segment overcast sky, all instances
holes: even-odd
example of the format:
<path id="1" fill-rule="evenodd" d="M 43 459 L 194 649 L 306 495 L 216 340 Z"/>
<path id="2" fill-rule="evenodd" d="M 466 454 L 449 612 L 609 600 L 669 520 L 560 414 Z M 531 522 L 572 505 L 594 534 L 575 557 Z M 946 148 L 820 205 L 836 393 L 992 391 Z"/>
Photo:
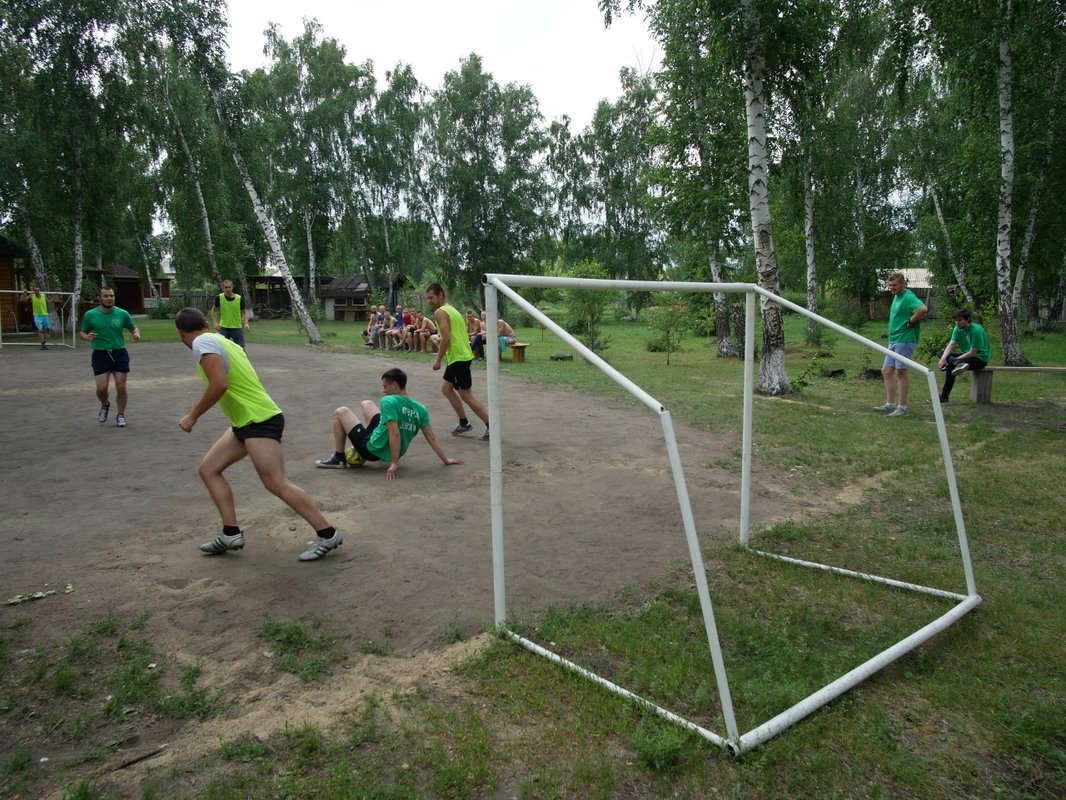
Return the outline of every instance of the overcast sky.
<path id="1" fill-rule="evenodd" d="M 587 125 L 600 99 L 616 99 L 620 92 L 618 72 L 625 65 L 643 72 L 656 67 L 661 54 L 641 18 L 621 17 L 606 30 L 595 0 L 348 0 L 229 0 L 229 57 L 232 70 L 253 69 L 263 65 L 263 32 L 271 22 L 277 23 L 287 41 L 302 33 L 304 18 L 317 19 L 326 37 L 337 39 L 346 49 L 349 62 L 373 61 L 378 80 L 401 60 L 412 65 L 416 78 L 433 90 L 441 86 L 445 72 L 459 68 L 460 59 L 476 51 L 482 58 L 484 68 L 499 83 L 529 84 L 547 121 L 568 114 L 577 132 Z"/>

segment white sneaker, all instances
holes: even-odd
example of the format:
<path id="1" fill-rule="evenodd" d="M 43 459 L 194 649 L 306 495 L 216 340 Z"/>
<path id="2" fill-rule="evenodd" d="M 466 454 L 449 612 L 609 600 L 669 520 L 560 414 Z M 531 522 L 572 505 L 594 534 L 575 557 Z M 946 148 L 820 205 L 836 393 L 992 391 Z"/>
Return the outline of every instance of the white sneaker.
<path id="1" fill-rule="evenodd" d="M 340 531 L 335 531 L 334 535 L 328 539 L 319 537 L 315 543 L 308 549 L 299 555 L 299 561 L 308 561 L 321 559 L 332 550 L 340 547 L 343 542 L 343 537 Z"/>
<path id="2" fill-rule="evenodd" d="M 116 427 L 126 427 L 127 421 L 126 423 L 126 418 L 124 414 L 119 413 L 116 417 Z"/>
<path id="3" fill-rule="evenodd" d="M 953 375 L 957 375 L 969 369 L 969 363 L 963 362 L 956 365 L 952 372 Z"/>
<path id="4" fill-rule="evenodd" d="M 901 417 L 909 415 L 909 409 L 905 406 L 898 406 L 886 416 L 891 417 Z"/>
<path id="5" fill-rule="evenodd" d="M 872 410 L 880 412 L 893 412 L 897 407 L 896 405 L 892 404 L 886 402 L 885 404 L 875 407 L 874 406 Z"/>
<path id="6" fill-rule="evenodd" d="M 223 554 L 231 550 L 241 550 L 244 546 L 244 542 L 243 531 L 239 531 L 236 535 L 231 535 L 221 534 L 212 540 L 201 545 L 199 549 L 207 555 L 216 555 Z"/>

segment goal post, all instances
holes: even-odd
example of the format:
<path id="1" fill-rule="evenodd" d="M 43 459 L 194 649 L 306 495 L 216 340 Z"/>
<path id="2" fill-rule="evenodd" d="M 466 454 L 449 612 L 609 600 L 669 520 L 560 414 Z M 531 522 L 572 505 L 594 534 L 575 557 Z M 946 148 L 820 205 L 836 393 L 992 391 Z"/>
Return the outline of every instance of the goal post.
<path id="1" fill-rule="evenodd" d="M 16 308 L 24 292 L 23 290 L 0 289 L 0 307 L 4 318 L 0 324 L 0 349 L 6 346 L 39 346 L 36 326 L 31 330 L 24 331 L 20 330 L 25 321 L 19 318 Z M 51 334 L 48 340 L 48 344 L 75 349 L 77 338 L 76 332 L 68 331 L 68 321 L 73 313 L 75 296 L 72 292 L 44 291 L 43 295 L 58 302 L 50 302 Z M 4 330 L 5 323 L 14 323 L 14 330 Z"/>
<path id="2" fill-rule="evenodd" d="M 975 586 L 968 545 L 948 439 L 934 374 L 925 366 L 894 353 L 883 346 L 754 284 L 615 280 L 495 274 L 489 273 L 484 276 L 487 324 L 490 330 L 498 324 L 498 294 L 504 295 L 659 417 L 689 552 L 726 729 L 725 736 L 709 730 L 619 686 L 507 628 L 502 441 L 503 422 L 501 418 L 499 352 L 496 347 L 487 348 L 489 424 L 493 434 L 490 440 L 490 509 L 492 542 L 494 617 L 498 630 L 512 641 L 677 724 L 738 755 L 770 739 L 941 632 L 982 602 Z M 738 728 L 699 542 L 670 412 L 664 405 L 626 377 L 515 291 L 522 287 L 590 290 L 707 293 L 741 293 L 745 295 L 745 334 L 742 441 L 741 499 L 739 541 L 745 551 L 767 558 L 954 600 L 957 604 L 951 610 L 756 728 L 742 734 Z M 872 349 L 907 363 L 911 369 L 926 376 L 944 462 L 967 590 L 962 594 L 762 551 L 749 546 L 750 529 L 754 380 L 755 297 L 782 305 Z"/>

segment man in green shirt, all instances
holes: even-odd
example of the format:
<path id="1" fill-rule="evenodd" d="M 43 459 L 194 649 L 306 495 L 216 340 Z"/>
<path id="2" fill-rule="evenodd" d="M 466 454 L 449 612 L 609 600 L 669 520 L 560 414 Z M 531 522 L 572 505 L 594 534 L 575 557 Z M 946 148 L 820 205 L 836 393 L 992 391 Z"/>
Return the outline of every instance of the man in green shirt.
<path id="1" fill-rule="evenodd" d="M 197 308 L 185 308 L 174 317 L 177 331 L 183 343 L 193 351 L 205 390 L 193 408 L 177 423 L 182 430 L 191 432 L 198 419 L 216 404 L 233 425 L 215 441 L 201 461 L 198 472 L 222 519 L 223 530 L 220 535 L 199 547 L 205 555 L 219 555 L 244 548 L 244 534 L 237 521 L 233 492 L 223 473 L 230 466 L 246 457 L 250 458 L 265 488 L 278 497 L 310 524 L 317 532 L 317 540 L 298 557 L 300 561 L 319 560 L 343 543 L 343 535 L 329 524 L 307 492 L 288 479 L 285 472 L 281 441 L 285 421 L 281 411 L 264 389 L 243 348 L 219 334 L 210 333 L 207 320 Z"/>
<path id="2" fill-rule="evenodd" d="M 907 288 L 905 276 L 899 271 L 889 274 L 887 285 L 893 299 L 889 315 L 889 350 L 910 360 L 916 348 L 920 332 L 920 321 L 925 318 L 928 312 L 927 308 L 915 294 Z M 910 415 L 907 404 L 909 385 L 909 375 L 907 363 L 887 355 L 883 363 L 882 374 L 885 380 L 886 402 L 873 410 L 885 412 L 892 418 Z"/>
<path id="3" fill-rule="evenodd" d="M 381 377 L 383 395 L 380 408 L 371 400 L 361 402 L 364 426 L 348 406 L 334 410 L 333 425 L 335 451 L 331 456 L 316 463 L 318 467 L 339 469 L 361 465 L 366 461 L 389 461 L 385 479 L 390 480 L 397 478 L 399 460 L 406 452 L 410 443 L 420 430 L 433 450 L 446 466 L 463 464 L 460 460 L 447 457 L 430 425 L 429 413 L 425 406 L 406 395 L 407 375 L 400 369 L 394 368 L 385 372 Z M 352 447 L 345 447 L 349 441 Z"/>
<path id="4" fill-rule="evenodd" d="M 439 334 L 439 343 L 433 370 L 440 370 L 443 359 L 447 358 L 447 367 L 443 376 L 442 393 L 452 406 L 459 418 L 458 423 L 451 433 L 456 436 L 469 431 L 473 428 L 464 414 L 463 402 L 485 423 L 485 432 L 478 438 L 483 441 L 489 441 L 489 424 L 487 411 L 473 393 L 470 365 L 474 358 L 464 317 L 457 309 L 447 303 L 443 287 L 436 282 L 426 288 L 425 295 L 429 304 L 434 310 L 434 316 Z"/>
<path id="5" fill-rule="evenodd" d="M 941 404 L 948 403 L 950 394 L 953 388 L 956 376 L 967 370 L 977 371 L 986 367 L 990 359 L 990 341 L 987 333 L 982 326 L 971 321 L 971 312 L 967 309 L 960 309 L 953 314 L 955 325 L 949 343 L 941 355 L 938 364 L 940 371 L 945 372 L 945 381 L 940 396 Z M 961 355 L 953 355 L 956 349 Z"/>
<path id="6" fill-rule="evenodd" d="M 118 427 L 126 427 L 127 379 L 130 368 L 130 358 L 125 346 L 124 330 L 129 328 L 135 341 L 140 339 L 140 333 L 128 312 L 115 306 L 114 290 L 106 287 L 99 290 L 99 306 L 86 312 L 80 326 L 80 339 L 90 342 L 92 350 L 92 367 L 96 384 L 96 394 L 101 404 L 97 418 L 99 423 L 106 422 L 110 408 L 109 391 L 110 378 L 114 376 L 118 409 L 115 420 Z"/>

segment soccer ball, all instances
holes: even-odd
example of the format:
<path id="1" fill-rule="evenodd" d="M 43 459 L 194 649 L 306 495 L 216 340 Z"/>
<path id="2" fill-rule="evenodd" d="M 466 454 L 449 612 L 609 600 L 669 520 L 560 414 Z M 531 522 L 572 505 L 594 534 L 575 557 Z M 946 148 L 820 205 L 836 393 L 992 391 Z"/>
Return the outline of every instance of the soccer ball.
<path id="1" fill-rule="evenodd" d="M 345 460 L 350 467 L 361 467 L 365 462 L 365 457 L 353 447 L 348 447 L 345 451 Z"/>

